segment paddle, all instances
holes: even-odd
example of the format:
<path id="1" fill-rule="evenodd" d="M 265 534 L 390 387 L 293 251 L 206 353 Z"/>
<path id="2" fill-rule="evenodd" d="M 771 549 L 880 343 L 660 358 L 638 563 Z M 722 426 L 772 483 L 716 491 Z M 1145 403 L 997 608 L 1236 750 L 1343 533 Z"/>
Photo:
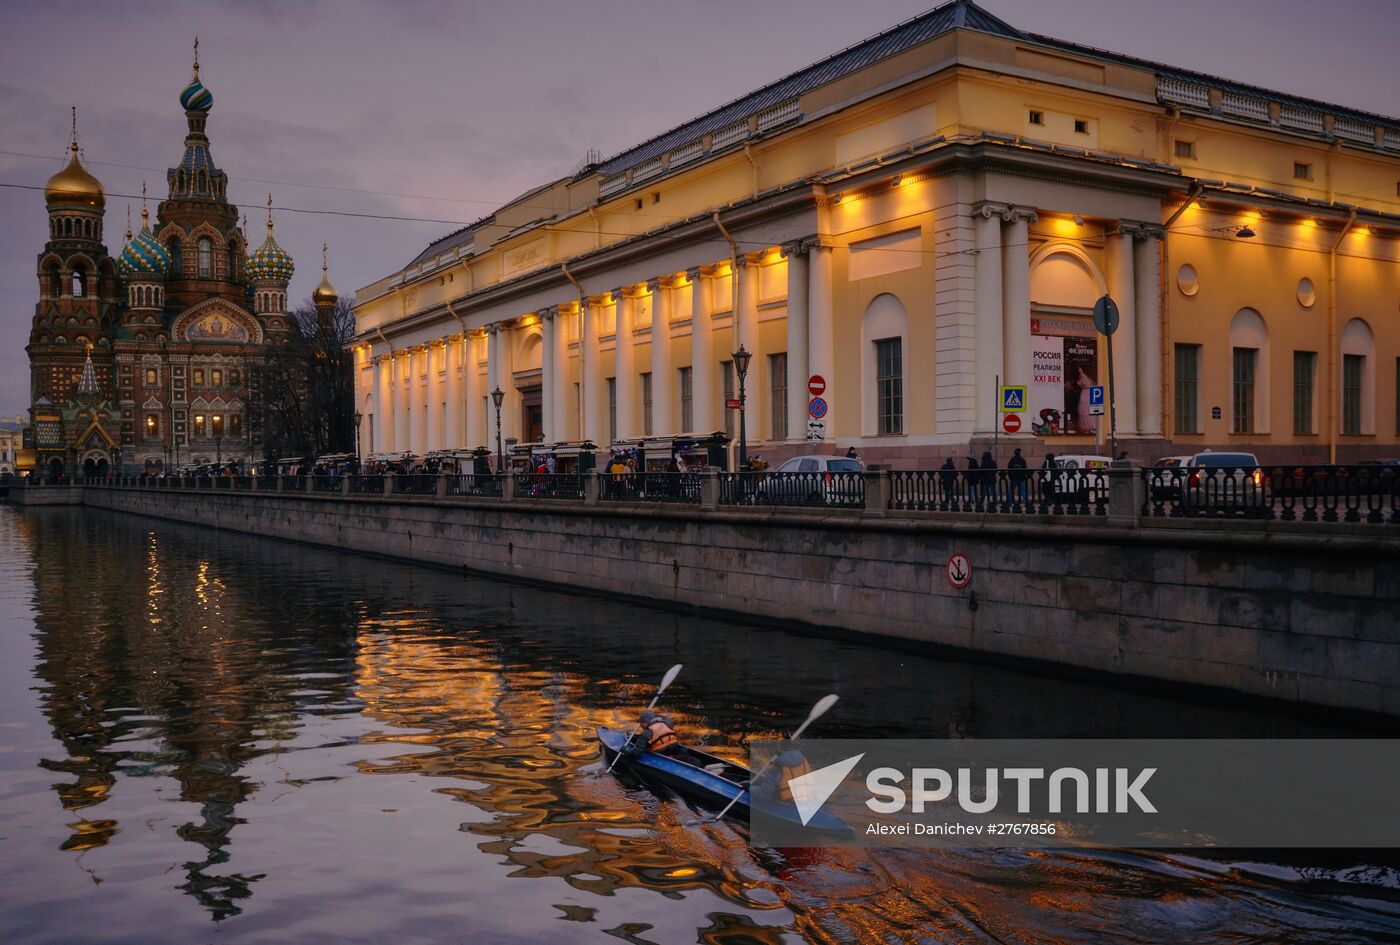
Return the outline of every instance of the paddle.
<path id="1" fill-rule="evenodd" d="M 674 664 L 663 677 L 655 695 L 647 707 L 648 711 L 655 707 L 661 696 L 678 675 L 682 668 L 682 664 Z M 609 773 L 615 765 L 640 729 L 640 725 L 634 725 L 624 744 L 603 773 Z"/>
<path id="2" fill-rule="evenodd" d="M 828 711 L 840 699 L 837 694 L 832 693 L 825 696 L 814 705 L 807 718 L 788 740 L 796 741 L 810 725 Z M 711 822 L 717 822 L 722 819 L 740 798 L 749 793 L 749 786 L 740 791 L 720 813 L 715 816 Z M 774 764 L 776 756 L 766 763 L 761 770 L 751 777 L 749 782 L 750 786 Z"/>

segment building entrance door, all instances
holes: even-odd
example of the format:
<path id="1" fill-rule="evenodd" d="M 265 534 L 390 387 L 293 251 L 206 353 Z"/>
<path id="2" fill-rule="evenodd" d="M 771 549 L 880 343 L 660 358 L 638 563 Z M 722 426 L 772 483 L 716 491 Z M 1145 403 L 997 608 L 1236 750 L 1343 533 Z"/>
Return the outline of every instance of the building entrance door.
<path id="1" fill-rule="evenodd" d="M 522 403 L 522 442 L 532 443 L 541 442 L 543 434 L 542 386 L 520 388 Z"/>

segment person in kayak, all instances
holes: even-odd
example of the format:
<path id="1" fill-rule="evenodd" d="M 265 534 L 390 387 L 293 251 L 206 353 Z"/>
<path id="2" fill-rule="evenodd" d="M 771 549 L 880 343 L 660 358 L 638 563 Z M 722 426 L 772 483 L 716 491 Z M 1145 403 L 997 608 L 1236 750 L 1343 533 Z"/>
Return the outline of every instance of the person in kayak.
<path id="1" fill-rule="evenodd" d="M 795 794 L 791 781 L 808 773 L 813 769 L 801 751 L 790 745 L 774 757 L 772 765 L 755 779 L 751 786 L 751 792 L 755 797 L 784 802 L 791 802 Z M 800 786 L 796 790 L 803 790 Z"/>
<path id="2" fill-rule="evenodd" d="M 640 729 L 627 745 L 627 754 L 638 755 L 648 752 L 670 755 L 673 748 L 679 745 L 679 740 L 672 728 L 668 717 L 648 710 L 642 712 L 639 718 Z"/>

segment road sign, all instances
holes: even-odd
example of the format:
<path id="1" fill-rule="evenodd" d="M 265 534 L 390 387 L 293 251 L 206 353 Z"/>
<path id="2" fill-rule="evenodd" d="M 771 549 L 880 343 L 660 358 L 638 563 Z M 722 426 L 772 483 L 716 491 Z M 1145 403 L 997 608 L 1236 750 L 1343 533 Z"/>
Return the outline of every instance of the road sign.
<path id="1" fill-rule="evenodd" d="M 828 404 L 822 397 L 815 397 L 809 402 L 808 411 L 809 415 L 814 419 L 820 420 L 828 413 Z"/>
<path id="2" fill-rule="evenodd" d="M 1120 314 L 1117 305 L 1108 295 L 1103 295 L 1095 304 L 1093 311 L 1094 322 L 1099 333 L 1110 336 L 1116 331 L 1120 321 Z"/>
<path id="3" fill-rule="evenodd" d="M 1089 414 L 1093 416 L 1102 416 L 1105 411 L 1105 388 L 1100 385 L 1089 387 Z"/>
<path id="4" fill-rule="evenodd" d="M 727 409 L 742 409 L 742 402 L 736 398 L 731 398 L 726 400 L 725 405 Z"/>
<path id="5" fill-rule="evenodd" d="M 807 432 L 806 439 L 809 441 L 824 441 L 826 425 L 824 421 L 818 420 L 809 420 L 807 426 Z"/>
<path id="6" fill-rule="evenodd" d="M 1018 432 L 1021 428 L 1021 420 L 1018 414 L 1012 413 L 1007 413 L 1004 418 L 1002 425 L 1006 433 L 1013 434 Z"/>
<path id="7" fill-rule="evenodd" d="M 965 587 L 969 584 L 971 577 L 971 567 L 970 562 L 966 555 L 960 552 L 955 552 L 949 558 L 946 565 L 946 572 L 949 583 L 955 588 L 960 589 Z"/>
<path id="8" fill-rule="evenodd" d="M 1021 411 L 1026 409 L 1026 386 L 1001 386 L 1000 391 L 1000 413 L 1012 413 Z"/>
<path id="9" fill-rule="evenodd" d="M 824 393 L 826 389 L 826 382 L 823 376 L 818 374 L 814 374 L 808 378 L 807 386 L 809 393 L 812 397 L 818 397 Z"/>

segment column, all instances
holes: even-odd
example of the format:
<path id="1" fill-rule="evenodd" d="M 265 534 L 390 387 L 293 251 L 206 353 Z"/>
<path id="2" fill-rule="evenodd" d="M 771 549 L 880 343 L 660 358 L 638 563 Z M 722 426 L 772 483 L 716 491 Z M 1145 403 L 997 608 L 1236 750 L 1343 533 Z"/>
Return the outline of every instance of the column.
<path id="1" fill-rule="evenodd" d="M 548 310 L 554 325 L 554 340 L 552 370 L 554 376 L 553 393 L 553 437 L 560 441 L 575 438 L 574 428 L 576 421 L 573 411 L 573 388 L 569 368 L 569 332 L 570 316 L 561 313 L 557 305 Z"/>
<path id="2" fill-rule="evenodd" d="M 677 432 L 678 419 L 673 406 L 675 400 L 673 394 L 678 384 L 672 365 L 672 347 L 671 328 L 673 301 L 673 289 L 661 280 L 655 278 L 647 283 L 652 299 L 651 355 L 653 431 L 655 435 L 666 436 Z"/>
<path id="3" fill-rule="evenodd" d="M 1162 401 L 1163 387 L 1162 364 L 1160 251 L 1163 230 L 1158 225 L 1143 225 L 1143 237 L 1134 245 L 1134 281 L 1136 290 L 1138 431 L 1141 436 L 1160 436 L 1162 432 Z"/>
<path id="4" fill-rule="evenodd" d="M 808 311 L 808 337 L 809 374 L 821 375 L 826 381 L 828 387 L 823 395 L 829 405 L 826 421 L 826 436 L 833 439 L 836 434 L 836 420 L 842 402 L 855 403 L 858 388 L 842 392 L 838 386 L 834 368 L 834 312 L 832 292 L 832 247 L 818 242 L 812 244 L 809 251 L 807 303 Z M 805 436 L 805 377 L 798 382 L 802 386 L 798 399 L 804 402 L 804 415 L 798 436 Z M 858 384 L 860 380 L 854 379 L 852 385 Z M 860 432 L 852 429 L 851 435 Z"/>
<path id="5" fill-rule="evenodd" d="M 737 352 L 740 342 L 751 355 L 750 366 L 745 380 L 746 410 L 746 431 L 750 445 L 762 439 L 763 418 L 766 414 L 768 398 L 763 379 L 766 375 L 766 366 L 760 347 L 758 329 L 758 293 L 759 263 L 747 256 L 740 256 L 736 261 L 735 277 L 737 281 L 736 342 L 733 350 Z M 738 379 L 736 374 L 736 396 L 738 389 Z"/>
<path id="6" fill-rule="evenodd" d="M 496 382 L 505 394 L 502 407 L 502 437 L 514 437 L 518 441 L 523 437 L 522 408 L 522 399 L 514 381 L 514 354 L 516 343 L 514 336 L 514 326 L 508 322 L 499 323 L 497 354 Z"/>
<path id="7" fill-rule="evenodd" d="M 1137 434 L 1137 399 L 1135 289 L 1133 269 L 1133 241 L 1138 229 L 1136 225 L 1124 223 L 1108 237 L 1105 256 L 1108 292 L 1120 310 L 1120 323 L 1111 340 L 1114 363 L 1115 389 L 1110 392 L 1116 415 L 1116 429 L 1119 436 L 1132 436 Z M 1104 376 L 1095 380 L 1099 383 L 1107 383 L 1107 365 L 1101 361 L 1100 370 Z"/>
<path id="8" fill-rule="evenodd" d="M 415 416 L 414 445 L 411 450 L 422 455 L 432 449 L 430 434 L 431 393 L 432 371 L 431 346 L 426 343 L 417 347 L 416 369 L 413 375 L 413 385 L 415 393 L 414 412 Z"/>
<path id="9" fill-rule="evenodd" d="M 386 382 L 386 376 L 391 366 L 383 356 L 376 356 L 373 361 L 373 398 L 374 404 L 373 421 L 366 424 L 366 429 L 362 432 L 368 435 L 362 445 L 366 457 L 372 453 L 385 451 L 391 431 L 391 402 L 388 392 L 391 388 Z"/>
<path id="10" fill-rule="evenodd" d="M 541 322 L 541 387 L 542 409 L 542 437 L 545 443 L 563 439 L 556 431 L 557 415 L 555 411 L 555 392 L 560 383 L 555 362 L 554 351 L 558 343 L 556 334 L 555 309 L 547 308 L 538 312 Z"/>
<path id="11" fill-rule="evenodd" d="M 464 365 L 464 393 L 466 420 L 466 447 L 473 449 L 484 446 L 490 448 L 490 435 L 483 400 L 485 393 L 479 371 L 479 356 L 480 332 L 467 331 L 463 336 L 462 349 Z"/>
<path id="12" fill-rule="evenodd" d="M 786 326 L 787 358 L 787 424 L 789 440 L 800 440 L 805 437 L 808 399 L 806 388 L 808 373 L 808 308 L 809 274 L 807 247 L 801 242 L 785 244 L 782 248 L 787 261 L 787 303 Z"/>
<path id="13" fill-rule="evenodd" d="M 606 392 L 602 383 L 599 337 L 600 306 L 591 299 L 581 300 L 580 318 L 580 347 L 582 362 L 583 437 L 600 447 L 608 445 L 604 442 L 604 415 Z"/>
<path id="14" fill-rule="evenodd" d="M 695 432 L 708 434 L 722 428 L 715 420 L 715 386 L 716 360 L 713 349 L 711 294 L 707 278 L 699 267 L 686 270 L 690 299 L 692 343 L 692 408 Z"/>
<path id="15" fill-rule="evenodd" d="M 463 413 L 465 405 L 463 391 L 463 370 L 465 363 L 466 342 L 464 334 L 447 338 L 444 354 L 446 365 L 445 399 L 446 403 L 446 435 L 443 447 L 449 449 L 459 449 L 467 446 L 464 434 Z"/>
<path id="16" fill-rule="evenodd" d="M 1010 221 L 1002 227 L 1003 307 L 1003 384 L 1029 386 L 1031 379 L 1031 349 L 1029 281 L 1028 223 L 1037 221 L 1034 210 L 1012 207 Z M 1023 416 L 1024 428 L 1029 429 L 1029 404 Z"/>
<path id="17" fill-rule="evenodd" d="M 623 289 L 615 289 L 612 294 L 616 304 L 615 348 L 617 419 L 617 435 L 619 440 L 637 437 L 640 428 L 637 419 L 636 407 L 638 382 L 632 332 L 635 300 Z"/>
<path id="18" fill-rule="evenodd" d="M 975 424 L 974 434 L 994 434 L 998 418 L 995 384 L 996 377 L 1005 373 L 1003 366 L 1003 303 L 1001 229 L 1004 216 L 1009 214 L 1009 207 L 983 203 L 974 211 L 976 244 L 975 271 L 975 329 L 976 375 L 973 391 Z"/>
<path id="19" fill-rule="evenodd" d="M 411 392 L 407 384 L 410 371 L 408 350 L 401 350 L 393 354 L 393 374 L 392 381 L 395 412 L 393 427 L 393 451 L 400 452 L 409 449 L 409 401 Z"/>

